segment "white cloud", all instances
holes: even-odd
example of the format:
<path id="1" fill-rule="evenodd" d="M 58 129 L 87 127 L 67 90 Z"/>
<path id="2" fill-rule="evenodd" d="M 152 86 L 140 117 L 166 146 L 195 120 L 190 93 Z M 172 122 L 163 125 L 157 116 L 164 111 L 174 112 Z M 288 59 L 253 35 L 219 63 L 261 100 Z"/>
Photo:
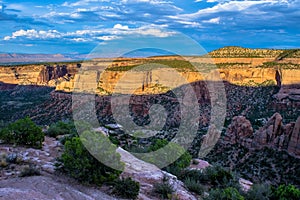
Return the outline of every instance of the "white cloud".
<path id="1" fill-rule="evenodd" d="M 169 1 L 155 0 L 121 0 L 122 3 L 143 3 L 158 4 L 169 4 L 173 2 Z"/>
<path id="2" fill-rule="evenodd" d="M 220 17 L 216 17 L 218 18 L 213 18 L 208 20 L 204 20 L 201 22 L 207 23 L 216 24 L 220 24 Z"/>
<path id="3" fill-rule="evenodd" d="M 213 14 L 221 12 L 238 12 L 243 11 L 253 6 L 261 4 L 268 4 L 276 2 L 273 0 L 268 0 L 252 1 L 246 0 L 244 1 L 231 1 L 223 3 L 220 3 L 212 7 L 207 8 L 203 9 L 200 10 L 195 13 L 179 15 L 172 18 L 177 19 L 195 19 L 209 14 Z"/>
<path id="4" fill-rule="evenodd" d="M 76 19 L 80 19 L 81 17 L 82 16 L 78 13 L 72 13 L 70 16 L 71 18 Z"/>
<path id="5" fill-rule="evenodd" d="M 149 29 L 145 28 L 139 28 L 141 29 L 137 29 L 135 32 L 140 35 L 146 35 L 158 37 L 168 37 L 174 34 L 170 32 L 165 32 L 158 29 L 152 28 Z"/>
<path id="6" fill-rule="evenodd" d="M 95 38 L 99 40 L 108 41 L 117 39 L 121 38 L 119 36 L 111 35 L 106 35 L 104 36 L 97 37 Z"/>
<path id="7" fill-rule="evenodd" d="M 18 31 L 12 33 L 12 36 L 6 36 L 5 35 L 4 40 L 8 40 L 15 39 L 19 37 L 25 37 L 31 39 L 38 38 L 43 39 L 60 38 L 61 36 L 61 35 L 58 31 L 54 30 L 42 31 L 37 31 L 33 29 L 29 30 L 24 30 L 22 29 Z"/>
<path id="8" fill-rule="evenodd" d="M 128 26 L 124 26 L 120 24 L 116 24 L 116 26 L 115 24 L 113 28 L 116 29 L 127 30 L 130 28 Z"/>
<path id="9" fill-rule="evenodd" d="M 105 32 L 109 33 L 116 35 L 137 35 L 135 36 L 142 35 L 147 35 L 157 37 L 167 37 L 175 34 L 175 32 L 166 30 L 162 29 L 165 28 L 165 25 L 160 25 L 162 26 L 151 24 L 153 25 L 148 25 L 142 26 L 138 28 L 129 28 L 128 26 L 124 26 L 120 24 L 116 24 L 113 28 L 114 29 L 106 29 Z"/>
<path id="10" fill-rule="evenodd" d="M 110 2 L 110 0 L 80 0 L 74 3 L 72 3 L 66 2 L 61 5 L 67 7 L 72 7 L 85 6 L 90 4 L 91 3 L 97 3 Z"/>
<path id="11" fill-rule="evenodd" d="M 71 14 L 63 12 L 58 13 L 60 12 L 51 11 L 51 12 L 44 15 L 43 17 L 45 18 L 49 18 L 58 16 L 63 17 L 64 16 L 68 16 Z"/>
<path id="12" fill-rule="evenodd" d="M 91 41 L 85 38 L 74 38 L 70 40 L 73 40 L 71 41 L 80 42 L 86 42 Z"/>
<path id="13" fill-rule="evenodd" d="M 190 28 L 188 27 L 195 28 L 203 28 L 203 27 L 200 23 L 196 22 L 185 21 L 183 20 L 179 20 L 175 22 L 178 22 L 176 23 L 183 24 L 185 28 Z"/>
<path id="14" fill-rule="evenodd" d="M 106 28 L 98 30 L 79 30 L 72 32 L 67 32 L 63 33 L 56 30 L 47 30 L 49 31 L 42 30 L 38 31 L 34 29 L 28 30 L 24 30 L 22 29 L 18 31 L 13 32 L 11 36 L 6 36 L 2 39 L 7 40 L 11 40 L 19 38 L 36 39 L 46 40 L 47 39 L 62 39 L 80 42 L 94 41 L 101 40 L 106 41 L 118 39 L 125 35 L 133 35 L 137 36 L 146 35 L 156 37 L 167 37 L 175 34 L 175 32 L 162 29 L 166 26 L 162 25 L 161 26 L 153 25 L 142 26 L 138 28 L 130 28 L 127 26 L 119 24 L 115 24 L 113 28 Z"/>

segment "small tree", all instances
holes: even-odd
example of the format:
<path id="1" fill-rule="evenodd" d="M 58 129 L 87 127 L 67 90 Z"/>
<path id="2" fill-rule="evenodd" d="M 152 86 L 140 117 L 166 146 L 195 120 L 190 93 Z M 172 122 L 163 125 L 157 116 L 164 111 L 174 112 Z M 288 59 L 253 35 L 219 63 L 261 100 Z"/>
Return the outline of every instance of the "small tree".
<path id="1" fill-rule="evenodd" d="M 70 122 L 66 122 L 60 121 L 50 125 L 49 129 L 47 130 L 46 134 L 51 137 L 55 137 L 59 135 L 64 135 L 71 134 L 75 132 L 76 132 L 76 127 L 75 129 L 74 123 Z"/>
<path id="2" fill-rule="evenodd" d="M 130 177 L 128 178 L 116 180 L 114 183 L 114 187 L 113 192 L 114 193 L 121 197 L 129 199 L 136 199 L 138 196 L 140 188 L 140 183 L 133 180 Z"/>
<path id="3" fill-rule="evenodd" d="M 229 187 L 224 189 L 220 189 L 212 190 L 210 191 L 208 196 L 203 199 L 208 200 L 244 200 L 244 198 L 239 192 L 236 188 Z"/>
<path id="4" fill-rule="evenodd" d="M 248 200 L 269 200 L 271 196 L 272 191 L 270 186 L 266 184 L 256 184 L 252 186 L 250 190 L 245 193 L 245 199 Z"/>
<path id="5" fill-rule="evenodd" d="M 145 161 L 156 165 L 159 167 L 164 166 L 165 163 L 172 162 L 172 163 L 162 169 L 164 170 L 175 175 L 178 175 L 184 168 L 188 167 L 191 161 L 192 157 L 184 148 L 177 144 L 172 142 L 168 142 L 168 140 L 164 139 L 154 139 L 151 145 L 143 151 L 148 152 L 148 154 L 137 154 L 133 153 L 133 156 L 134 155 L 140 159 Z M 156 154 L 152 154 L 156 151 L 160 151 L 160 153 Z M 174 158 L 178 159 L 174 161 Z"/>
<path id="6" fill-rule="evenodd" d="M 281 185 L 275 190 L 274 191 L 272 197 L 272 199 L 285 200 L 299 200 L 300 198 L 300 190 L 293 185 Z"/>
<path id="7" fill-rule="evenodd" d="M 10 124 L 5 128 L 0 131 L 0 138 L 6 142 L 6 143 L 15 144 L 25 145 L 34 147 L 39 148 L 43 147 L 42 146 L 42 142 L 44 141 L 44 133 L 43 133 L 41 128 L 34 123 L 29 117 L 25 117 L 27 118 L 17 120 L 16 122 Z"/>
<path id="8" fill-rule="evenodd" d="M 115 170 L 103 164 L 90 154 L 90 153 L 85 147 L 81 141 L 87 139 L 93 140 L 91 142 L 95 141 L 95 148 L 100 147 L 98 148 L 105 147 L 106 152 L 102 152 L 99 156 L 105 155 L 106 158 L 102 159 L 110 159 L 120 163 L 120 155 L 115 152 L 115 148 L 111 147 L 106 147 L 104 143 L 108 143 L 104 139 L 105 136 L 99 135 L 99 139 L 94 135 L 98 133 L 93 133 L 87 130 L 84 134 L 93 138 L 83 138 L 75 137 L 71 138 L 65 142 L 65 151 L 59 159 L 62 164 L 61 169 L 69 175 L 74 178 L 80 181 L 85 182 L 97 184 L 99 185 L 105 182 L 110 182 L 116 179 L 122 171 Z"/>

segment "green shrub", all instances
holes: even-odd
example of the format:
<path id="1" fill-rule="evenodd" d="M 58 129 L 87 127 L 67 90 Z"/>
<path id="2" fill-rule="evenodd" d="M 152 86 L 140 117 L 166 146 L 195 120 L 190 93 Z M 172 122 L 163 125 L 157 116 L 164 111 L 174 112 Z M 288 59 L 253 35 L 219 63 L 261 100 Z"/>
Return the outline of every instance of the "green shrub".
<path id="1" fill-rule="evenodd" d="M 254 184 L 250 189 L 250 190 L 245 193 L 245 199 L 248 200 L 269 200 L 271 196 L 272 192 L 271 187 L 269 185 L 263 184 Z"/>
<path id="2" fill-rule="evenodd" d="M 15 153 L 10 153 L 12 154 L 8 154 L 6 157 L 6 162 L 10 163 L 14 163 L 15 164 L 16 163 L 18 159 L 18 155 Z"/>
<path id="3" fill-rule="evenodd" d="M 186 179 L 192 179 L 196 181 L 196 182 L 203 183 L 207 183 L 209 182 L 209 178 L 206 174 L 199 170 L 195 169 L 189 170 L 191 169 L 185 169 L 187 170 L 182 170 L 180 174 L 178 176 L 179 179 L 183 181 Z"/>
<path id="4" fill-rule="evenodd" d="M 113 193 L 114 193 L 123 198 L 132 199 L 136 199 L 139 193 L 140 187 L 139 183 L 135 181 L 134 181 L 130 178 L 126 178 L 124 179 L 119 179 L 114 182 L 114 186 Z"/>
<path id="5" fill-rule="evenodd" d="M 129 151 L 133 152 L 133 156 L 134 155 L 140 159 L 145 161 L 156 165 L 166 171 L 175 175 L 177 175 L 185 168 L 189 166 L 191 161 L 192 157 L 186 150 L 179 145 L 175 143 L 169 142 L 165 139 L 155 139 L 151 142 L 153 143 L 147 147 L 138 148 L 132 149 L 135 151 L 133 151 L 129 149 Z M 156 151 L 160 151 L 160 153 L 155 155 L 150 153 L 155 152 Z M 165 163 L 171 163 L 173 160 L 173 163 L 165 167 Z M 174 162 L 174 158 L 179 158 L 175 161 Z M 146 153 L 148 154 L 143 154 Z"/>
<path id="6" fill-rule="evenodd" d="M 236 188 L 229 187 L 224 189 L 220 189 L 212 190 L 210 191 L 208 196 L 203 199 L 208 200 L 244 200 L 244 198 L 239 192 Z"/>
<path id="7" fill-rule="evenodd" d="M 195 170 L 197 169 L 191 170 L 190 169 L 182 170 L 181 172 L 178 176 L 179 179 L 183 181 L 186 187 L 191 191 L 201 195 L 204 192 L 205 188 L 203 185 L 207 185 L 207 188 L 214 187 L 218 187 L 219 189 L 230 188 L 234 188 L 238 191 L 240 191 L 240 185 L 237 176 L 235 175 L 231 172 L 218 165 L 214 166 L 211 166 L 201 171 L 202 170 Z M 215 191 L 216 195 L 220 193 L 220 191 Z"/>
<path id="8" fill-rule="evenodd" d="M 25 145 L 33 147 L 40 148 L 42 147 L 42 143 L 44 140 L 44 133 L 43 133 L 41 128 L 36 125 L 29 117 L 25 117 L 27 118 L 17 120 L 16 122 L 10 124 L 5 128 L 0 131 L 0 139 L 7 143 Z"/>
<path id="9" fill-rule="evenodd" d="M 40 175 L 40 171 L 36 168 L 35 167 L 30 165 L 31 166 L 28 166 L 24 167 L 19 176 L 21 177 L 34 176 L 38 176 Z"/>
<path id="10" fill-rule="evenodd" d="M 299 200 L 300 198 L 300 190 L 293 185 L 281 185 L 276 189 L 274 189 L 272 197 L 272 199 L 284 200 Z"/>
<path id="11" fill-rule="evenodd" d="M 205 189 L 203 185 L 201 185 L 201 183 L 191 178 L 188 178 L 184 180 L 184 184 L 188 189 L 188 190 L 197 194 L 202 195 L 204 193 Z"/>
<path id="12" fill-rule="evenodd" d="M 116 149 L 111 147 L 109 143 L 105 139 L 109 140 L 103 135 L 87 131 L 83 133 L 83 138 L 75 137 L 70 139 L 65 142 L 65 150 L 60 159 L 58 160 L 63 164 L 59 167 L 69 175 L 80 181 L 98 184 L 102 184 L 104 182 L 109 182 L 115 180 L 119 175 L 122 172 L 108 167 L 101 163 L 94 157 L 90 153 L 83 144 L 83 142 L 92 142 L 89 144 L 91 148 L 96 148 L 93 150 L 98 150 L 102 152 L 97 156 L 103 156 L 103 159 L 110 160 L 113 162 L 118 162 L 120 165 L 120 155 L 115 152 Z"/>
<path id="13" fill-rule="evenodd" d="M 78 135 L 78 133 L 83 133 L 84 131 L 88 131 L 92 129 L 92 127 L 89 123 L 82 121 L 75 121 L 74 123 L 72 122 L 67 122 L 69 123 L 68 128 L 69 126 L 69 131 L 64 137 L 60 138 L 60 142 L 64 145 L 67 140 L 71 140 L 73 137 L 77 137 Z"/>
<path id="14" fill-rule="evenodd" d="M 49 137 L 55 137 L 59 135 L 64 135 L 71 134 L 75 132 L 76 132 L 76 130 L 74 124 L 71 122 L 66 122 L 60 121 L 53 124 L 52 123 L 46 133 Z"/>
<path id="15" fill-rule="evenodd" d="M 225 188 L 232 187 L 237 189 L 240 190 L 240 185 L 238 180 L 238 176 L 218 165 L 214 166 L 210 166 L 202 170 L 193 169 L 193 170 L 188 169 L 182 170 L 180 174 L 179 173 L 178 178 L 184 182 L 188 181 L 188 182 L 192 181 L 193 182 L 210 186 L 215 187 L 222 188 L 220 189 Z"/>
<path id="16" fill-rule="evenodd" d="M 154 151 L 159 150 L 159 149 L 164 147 L 165 146 L 169 143 L 168 140 L 164 139 L 155 139 L 152 143 L 149 148 L 149 151 Z"/>
<path id="17" fill-rule="evenodd" d="M 153 191 L 155 193 L 161 198 L 163 199 L 167 199 L 171 196 L 174 191 L 173 187 L 167 182 L 169 181 L 164 178 L 163 182 L 161 183 L 156 183 L 152 186 L 154 186 Z"/>
<path id="18" fill-rule="evenodd" d="M 0 168 L 6 168 L 9 164 L 7 161 L 7 155 L 5 154 L 0 154 Z"/>
<path id="19" fill-rule="evenodd" d="M 224 185 L 228 183 L 235 178 L 234 177 L 234 176 L 230 171 L 226 170 L 222 167 L 218 165 L 214 165 L 216 166 L 210 166 L 206 168 L 203 172 L 207 176 L 211 183 L 211 184 L 216 186 L 217 185 L 219 186 Z"/>
<path id="20" fill-rule="evenodd" d="M 180 171 L 189 166 L 191 161 L 192 157 L 188 152 L 184 151 L 184 153 L 174 162 L 166 167 L 165 167 L 162 169 L 172 174 L 177 175 L 181 172 Z M 158 139 L 149 147 L 150 151 L 155 151 L 166 146 L 169 142 L 165 139 Z M 172 150 L 168 151 L 171 153 L 172 151 L 173 150 L 176 153 L 182 154 L 182 149 L 178 149 L 181 147 L 174 143 L 170 143 Z M 170 156 L 169 153 L 167 156 L 171 157 Z M 164 160 L 165 159 L 160 158 L 160 159 Z M 174 156 L 176 156 L 175 154 Z"/>
<path id="21" fill-rule="evenodd" d="M 189 166 L 191 161 L 192 157 L 188 152 L 185 152 L 174 162 L 168 166 L 162 169 L 174 175 L 178 176 L 181 172 L 184 169 Z"/>

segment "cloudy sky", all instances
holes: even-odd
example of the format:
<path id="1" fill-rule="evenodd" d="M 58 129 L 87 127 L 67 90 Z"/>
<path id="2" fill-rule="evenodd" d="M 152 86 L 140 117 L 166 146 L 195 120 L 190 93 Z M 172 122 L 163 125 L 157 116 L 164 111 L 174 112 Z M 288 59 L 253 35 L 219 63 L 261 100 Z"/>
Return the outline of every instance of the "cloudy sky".
<path id="1" fill-rule="evenodd" d="M 96 47 L 104 47 L 115 41 L 120 41 L 127 37 L 135 38 L 131 41 L 146 41 L 148 37 L 153 41 L 169 40 L 168 45 L 174 45 L 173 48 L 186 49 L 186 54 L 191 53 L 174 39 L 179 34 L 184 35 L 196 41 L 208 51 L 225 46 L 241 46 L 253 48 L 300 48 L 300 0 L 238 0 L 234 1 L 222 0 L 103 0 L 33 0 L 29 1 L 13 0 L 0 0 L 0 52 L 29 53 L 51 53 L 86 54 Z M 117 48 L 121 49 L 129 46 L 127 42 L 118 42 Z"/>

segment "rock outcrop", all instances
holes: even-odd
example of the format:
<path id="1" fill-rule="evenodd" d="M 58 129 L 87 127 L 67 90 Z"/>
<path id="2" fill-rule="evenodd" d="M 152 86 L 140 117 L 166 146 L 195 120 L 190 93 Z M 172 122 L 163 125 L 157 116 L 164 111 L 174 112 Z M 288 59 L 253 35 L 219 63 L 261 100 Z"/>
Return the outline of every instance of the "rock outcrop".
<path id="1" fill-rule="evenodd" d="M 275 113 L 268 121 L 264 126 L 260 128 L 253 134 L 253 130 L 251 125 L 249 121 L 242 116 L 234 117 L 232 122 L 227 129 L 226 134 L 225 141 L 234 144 L 238 143 L 248 148 L 253 149 L 261 149 L 265 147 L 268 147 L 279 150 L 285 150 L 291 155 L 298 157 L 300 156 L 300 117 L 298 117 L 297 121 L 284 125 L 282 122 L 283 118 L 279 113 Z"/>
<path id="2" fill-rule="evenodd" d="M 34 165 L 37 169 L 45 171 L 49 173 L 54 173 L 55 169 L 54 163 L 56 159 L 62 151 L 62 145 L 58 141 L 53 138 L 45 137 L 45 141 L 43 143 L 43 149 L 37 149 L 21 147 L 17 147 L 1 145 L 0 148 L 1 155 L 12 156 L 10 155 L 15 155 L 17 160 L 22 164 L 18 165 L 15 165 L 0 172 L 0 180 L 2 180 L 11 177 L 17 177 L 22 169 L 28 165 Z"/>
<path id="3" fill-rule="evenodd" d="M 294 125 L 293 130 L 291 134 L 290 139 L 288 143 L 288 147 L 287 148 L 288 152 L 291 152 L 296 155 L 300 155 L 300 117 L 299 117 Z M 292 125 L 289 126 L 291 127 L 286 127 L 287 131 L 291 131 L 292 129 L 291 130 Z"/>
<path id="4" fill-rule="evenodd" d="M 128 152 L 118 147 L 117 151 L 121 156 L 121 161 L 125 163 L 125 169 L 121 176 L 126 177 L 130 177 L 136 181 L 140 183 L 140 190 L 139 199 L 148 200 L 155 199 L 159 199 L 152 195 L 154 194 L 152 192 L 155 183 L 159 183 L 163 181 L 163 179 L 167 179 L 167 180 L 174 190 L 174 195 L 177 199 L 182 200 L 196 200 L 196 197 L 194 196 L 185 188 L 183 183 L 177 179 L 177 177 L 161 170 L 154 165 L 150 164 L 138 159 L 132 155 Z"/>
<path id="5" fill-rule="evenodd" d="M 57 79 L 66 75 L 67 75 L 68 71 L 67 66 L 65 65 L 58 65 L 54 66 L 46 65 L 41 71 L 39 77 L 38 75 L 37 82 L 40 83 L 48 83 L 50 80 Z"/>
<path id="6" fill-rule="evenodd" d="M 243 116 L 235 116 L 232 120 L 232 122 L 227 129 L 225 139 L 226 140 L 233 144 L 240 143 L 245 137 L 249 137 L 253 135 L 253 129 L 251 124 L 249 120 L 248 120 Z"/>
<path id="7" fill-rule="evenodd" d="M 281 115 L 279 113 L 275 113 L 264 126 L 259 129 L 259 130 L 255 132 L 253 141 L 252 146 L 252 147 L 257 148 L 259 148 L 263 146 L 269 145 L 282 149 L 283 146 L 284 136 L 283 128 L 282 119 Z"/>

